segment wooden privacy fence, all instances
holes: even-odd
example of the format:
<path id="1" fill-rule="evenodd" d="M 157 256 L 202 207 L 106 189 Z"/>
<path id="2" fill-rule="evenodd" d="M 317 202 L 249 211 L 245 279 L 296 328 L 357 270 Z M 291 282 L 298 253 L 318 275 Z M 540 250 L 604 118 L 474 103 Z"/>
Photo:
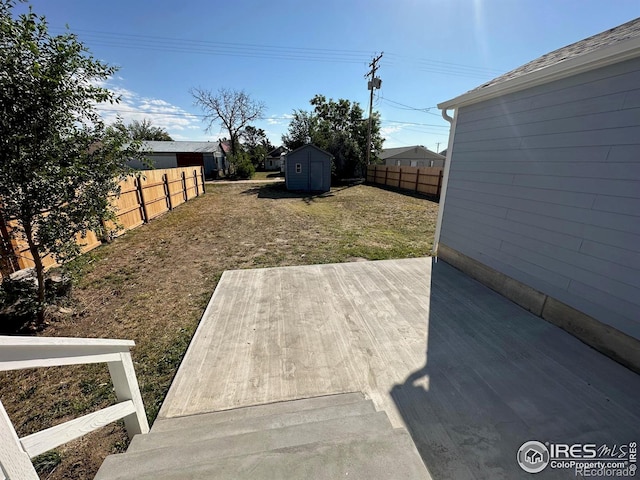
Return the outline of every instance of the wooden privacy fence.
<path id="1" fill-rule="evenodd" d="M 435 197 L 440 197 L 442 187 L 443 167 L 420 167 L 373 165 L 369 165 L 367 171 L 367 182 L 416 192 Z"/>
<path id="2" fill-rule="evenodd" d="M 120 228 L 113 224 L 105 225 L 108 230 L 115 230 L 118 235 L 135 228 L 173 209 L 183 203 L 204 193 L 204 171 L 202 167 L 174 168 L 142 171 L 140 178 L 128 177 L 120 182 L 120 196 L 111 198 Z M 25 241 L 19 238 L 13 238 L 11 232 L 14 221 L 4 221 L 0 217 L 0 236 L 8 252 L 2 254 L 7 257 L 5 262 L 8 269 L 13 272 L 34 266 L 33 258 Z M 103 243 L 94 232 L 89 231 L 85 237 L 78 235 L 77 241 L 81 246 L 82 253 L 90 251 Z M 51 256 L 43 258 L 43 263 L 47 268 L 57 264 Z"/>

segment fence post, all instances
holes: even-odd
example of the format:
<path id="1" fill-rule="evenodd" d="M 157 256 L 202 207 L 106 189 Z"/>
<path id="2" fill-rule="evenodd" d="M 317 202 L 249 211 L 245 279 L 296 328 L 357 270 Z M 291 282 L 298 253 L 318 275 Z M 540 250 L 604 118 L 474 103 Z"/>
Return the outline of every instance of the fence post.
<path id="1" fill-rule="evenodd" d="M 401 184 L 402 178 L 402 169 L 400 166 L 399 171 L 398 188 L 400 189 L 402 188 Z"/>
<path id="2" fill-rule="evenodd" d="M 202 189 L 202 193 L 204 194 L 206 193 L 205 186 L 205 174 L 204 167 L 201 166 L 201 173 Z"/>
<path id="3" fill-rule="evenodd" d="M 196 195 L 197 196 L 199 196 L 199 183 L 197 173 L 195 169 L 193 171 L 193 178 Z"/>
<path id="4" fill-rule="evenodd" d="M 181 172 L 182 188 L 184 200 L 185 202 L 188 200 L 188 196 L 186 182 L 186 178 L 184 170 Z"/>
<path id="5" fill-rule="evenodd" d="M 415 192 L 418 192 L 419 180 L 420 171 L 418 167 L 416 174 L 416 177 Z"/>
<path id="6" fill-rule="evenodd" d="M 389 167 L 387 166 L 385 166 L 385 174 L 384 185 L 387 186 L 388 182 L 388 175 Z"/>
<path id="7" fill-rule="evenodd" d="M 142 184 L 140 178 L 135 179 L 137 190 L 138 191 L 139 203 L 142 209 L 143 216 L 143 220 L 144 224 L 149 222 L 149 218 L 146 206 L 144 199 L 143 189 Z"/>
<path id="8" fill-rule="evenodd" d="M 437 190 L 436 194 L 438 198 L 439 198 L 441 194 L 441 190 L 443 178 L 443 169 L 441 169 L 439 173 L 438 180 Z"/>
<path id="9" fill-rule="evenodd" d="M 165 173 L 162 178 L 163 178 L 164 187 L 167 204 L 169 210 L 172 210 L 173 208 L 171 196 L 170 188 L 168 180 L 168 175 Z"/>

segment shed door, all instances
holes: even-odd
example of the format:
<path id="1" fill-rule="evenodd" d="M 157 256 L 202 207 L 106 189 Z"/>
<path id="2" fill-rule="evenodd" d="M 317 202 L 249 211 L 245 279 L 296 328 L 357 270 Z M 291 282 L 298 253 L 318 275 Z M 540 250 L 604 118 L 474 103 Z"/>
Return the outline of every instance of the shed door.
<path id="1" fill-rule="evenodd" d="M 325 190 L 325 186 L 323 184 L 323 177 L 324 179 L 323 170 L 323 162 L 319 161 L 310 161 L 310 169 L 309 173 L 310 177 L 310 190 L 315 191 L 321 191 Z"/>

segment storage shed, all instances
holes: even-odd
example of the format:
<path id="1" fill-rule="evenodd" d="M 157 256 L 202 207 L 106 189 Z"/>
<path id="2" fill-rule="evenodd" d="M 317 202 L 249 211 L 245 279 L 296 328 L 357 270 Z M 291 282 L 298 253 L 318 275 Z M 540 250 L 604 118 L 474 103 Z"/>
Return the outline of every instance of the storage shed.
<path id="1" fill-rule="evenodd" d="M 556 324 L 639 372 L 640 366 L 640 18 L 545 55 L 460 96 L 438 105 L 451 127 L 434 248 L 438 256 L 540 316 Z"/>
<path id="2" fill-rule="evenodd" d="M 330 190 L 331 184 L 331 164 L 333 156 L 329 153 L 312 144 L 307 144 L 287 154 L 285 162 L 285 172 L 286 186 L 288 190 L 315 192 L 326 192 Z"/>

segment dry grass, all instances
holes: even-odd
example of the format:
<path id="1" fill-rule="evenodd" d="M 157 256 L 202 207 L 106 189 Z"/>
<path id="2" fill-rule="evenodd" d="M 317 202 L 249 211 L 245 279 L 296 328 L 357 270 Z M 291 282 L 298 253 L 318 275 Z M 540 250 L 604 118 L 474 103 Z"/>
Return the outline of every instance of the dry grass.
<path id="1" fill-rule="evenodd" d="M 427 200 L 363 185 L 334 189 L 326 195 L 310 197 L 291 194 L 274 185 L 244 185 L 210 186 L 206 195 L 181 206 L 176 210 L 80 258 L 68 269 L 77 278 L 73 295 L 74 313 L 54 319 L 42 335 L 133 339 L 136 343 L 133 353 L 136 371 L 150 422 L 154 419 L 205 307 L 223 271 L 230 269 L 341 262 L 362 258 L 368 259 L 401 258 L 430 255 L 438 205 Z M 0 374 L 1 397 L 18 432 L 22 436 L 110 404 L 114 399 L 106 365 L 42 369 Z M 61 460 L 51 473 L 41 473 L 42 478 L 92 479 L 106 455 L 124 450 L 128 442 L 121 424 L 114 424 L 57 449 Z"/>

